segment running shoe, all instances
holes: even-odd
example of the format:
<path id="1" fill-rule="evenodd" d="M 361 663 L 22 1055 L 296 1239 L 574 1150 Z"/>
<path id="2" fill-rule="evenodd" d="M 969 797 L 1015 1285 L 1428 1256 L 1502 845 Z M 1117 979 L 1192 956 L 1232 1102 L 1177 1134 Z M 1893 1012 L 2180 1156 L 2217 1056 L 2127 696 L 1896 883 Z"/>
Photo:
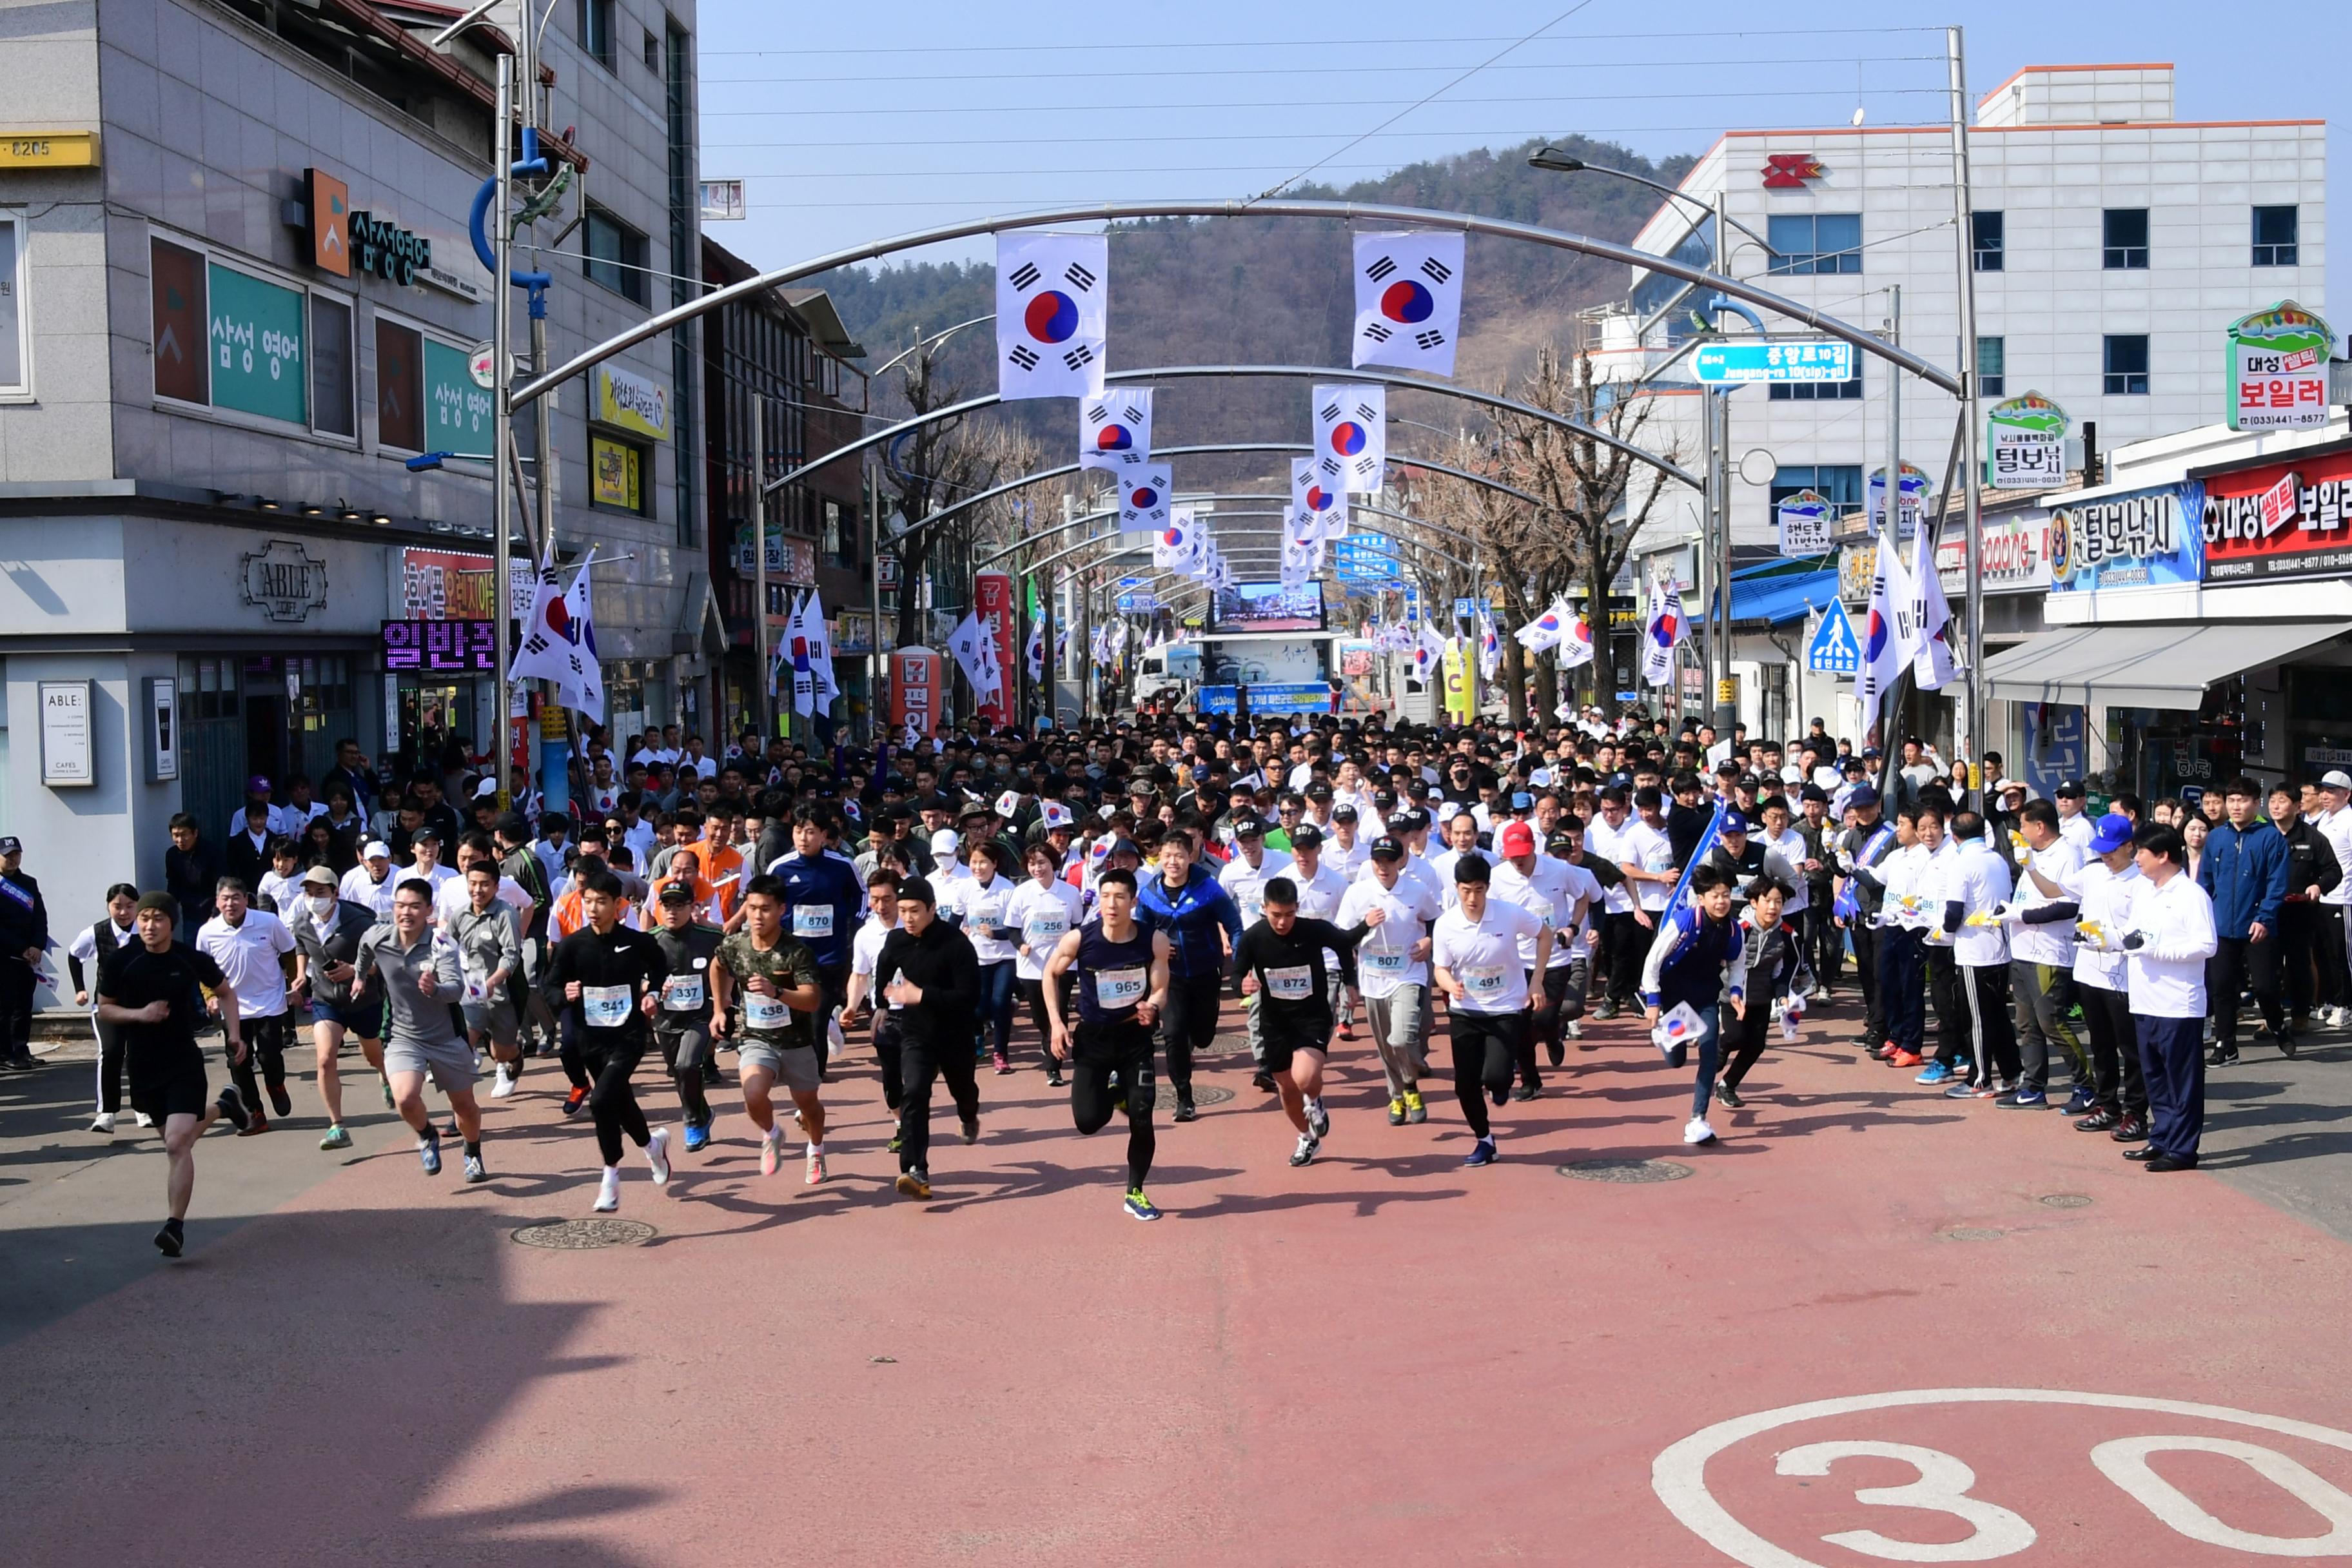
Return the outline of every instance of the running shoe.
<path id="1" fill-rule="evenodd" d="M 395 1110 L 395 1100 L 388 1080 L 388 1076 L 379 1075 L 379 1084 L 385 1110 Z"/>
<path id="2" fill-rule="evenodd" d="M 479 1155 L 467 1155 L 464 1163 L 464 1180 L 467 1184 L 479 1184 L 487 1182 L 488 1178 L 484 1162 Z"/>
<path id="3" fill-rule="evenodd" d="M 698 1121 L 688 1121 L 684 1127 L 683 1147 L 687 1152 L 700 1152 L 709 1142 L 708 1131 Z"/>
<path id="4" fill-rule="evenodd" d="M 1969 1098 L 1997 1100 L 2008 1092 L 2008 1086 L 1997 1079 L 1992 1083 L 1977 1086 L 1969 1091 Z"/>
<path id="5" fill-rule="evenodd" d="M 932 1195 L 932 1191 L 926 1171 L 907 1171 L 901 1173 L 895 1184 L 897 1191 L 905 1195 L 920 1200 L 929 1200 Z"/>
<path id="6" fill-rule="evenodd" d="M 894 1154 L 900 1152 L 903 1145 L 903 1134 L 894 1132 L 887 1143 L 886 1152 Z"/>
<path id="7" fill-rule="evenodd" d="M 1964 1079 L 1957 1079 L 1943 1089 L 1943 1097 L 1955 1100 L 1963 1100 L 1974 1098 L 1976 1094 L 1975 1087 Z"/>
<path id="8" fill-rule="evenodd" d="M 1559 1040 L 1547 1041 L 1547 1047 L 1550 1065 L 1556 1068 L 1563 1067 L 1565 1057 L 1565 1047 Z"/>
<path id="9" fill-rule="evenodd" d="M 1538 1098 L 1540 1091 L 1537 1085 L 1523 1083 L 1513 1089 L 1510 1096 L 1512 1100 L 1524 1102 L 1532 1100 Z"/>
<path id="10" fill-rule="evenodd" d="M 1566 1025 L 1566 1038 L 1581 1042 L 1585 1040 L 1585 1035 L 1582 1019 L 1570 1019 Z M 1590 1049 L 1597 1047 L 1588 1045 L 1584 1048 Z"/>
<path id="11" fill-rule="evenodd" d="M 516 1077 L 503 1066 L 498 1071 L 491 1092 L 492 1099 L 503 1099 L 512 1096 L 517 1086 Z"/>
<path id="12" fill-rule="evenodd" d="M 1954 1078 L 1965 1079 L 1971 1075 L 1973 1068 L 1972 1059 L 1965 1057 L 1956 1057 L 1950 1063 Z"/>
<path id="13" fill-rule="evenodd" d="M 1598 1021 L 1608 1021 L 1619 1016 L 1620 1005 L 1614 999 L 1605 999 L 1594 1010 L 1593 1016 Z"/>
<path id="14" fill-rule="evenodd" d="M 961 1131 L 964 1142 L 969 1144 L 976 1143 L 980 1136 L 980 1124 L 977 1116 L 961 1118 Z"/>
<path id="15" fill-rule="evenodd" d="M 292 1110 L 291 1097 L 284 1084 L 283 1082 L 267 1085 L 267 1094 L 275 1114 L 283 1119 L 290 1116 Z"/>
<path id="16" fill-rule="evenodd" d="M 1132 1217 L 1140 1221 L 1156 1221 L 1161 1217 L 1161 1213 L 1150 1201 L 1141 1189 L 1131 1189 L 1125 1195 L 1124 1211 Z"/>
<path id="17" fill-rule="evenodd" d="M 2295 1059 L 2299 1050 L 2299 1043 L 2291 1030 L 2282 1030 L 2276 1037 L 2276 1043 L 2283 1056 L 2288 1059 Z"/>
<path id="18" fill-rule="evenodd" d="M 338 1123 L 330 1127 L 319 1144 L 321 1151 L 333 1151 L 348 1149 L 352 1146 L 352 1140 L 346 1130 Z"/>
<path id="19" fill-rule="evenodd" d="M 1885 1059 L 1887 1065 L 1900 1068 L 1907 1068 L 1921 1066 L 1926 1059 L 1922 1055 L 1906 1048 L 1898 1047 L 1888 1054 Z"/>
<path id="20" fill-rule="evenodd" d="M 1925 1071 L 1916 1076 L 1914 1081 L 1924 1086 L 1937 1086 L 1948 1083 L 1955 1077 L 1950 1068 L 1940 1059 L 1929 1064 Z"/>
<path id="21" fill-rule="evenodd" d="M 461 1141 L 463 1137 L 463 1131 L 460 1124 L 453 1113 L 446 1126 L 443 1131 L 442 1135 L 448 1140 L 453 1142 Z"/>
<path id="22" fill-rule="evenodd" d="M 1406 1104 L 1402 1097 L 1392 1098 L 1389 1104 L 1389 1119 L 1391 1126 L 1401 1126 L 1406 1124 Z"/>
<path id="23" fill-rule="evenodd" d="M 1475 1142 L 1472 1149 L 1465 1157 L 1462 1163 L 1465 1167 L 1481 1167 L 1496 1163 L 1498 1157 L 1495 1142 L 1491 1137 L 1481 1137 Z"/>
<path id="24" fill-rule="evenodd" d="M 110 1135 L 115 1130 L 116 1112 L 99 1112 L 94 1115 L 89 1130 L 93 1133 Z"/>
<path id="25" fill-rule="evenodd" d="M 1327 1110 L 1319 1100 L 1308 1101 L 1305 1109 L 1310 1130 L 1318 1142 L 1329 1134 L 1330 1121 Z"/>
<path id="26" fill-rule="evenodd" d="M 1290 1166 L 1300 1167 L 1308 1164 L 1314 1159 L 1319 1146 L 1319 1141 L 1312 1131 L 1299 1133 L 1297 1143 L 1289 1160 Z"/>
<path id="27" fill-rule="evenodd" d="M 1191 1122 L 1198 1120 L 1198 1110 L 1193 1100 L 1188 1095 L 1180 1098 L 1172 1117 L 1173 1121 L 1179 1122 Z"/>
<path id="28" fill-rule="evenodd" d="M 1735 1088 L 1727 1083 L 1717 1081 L 1715 1091 L 1717 1100 L 1726 1108 L 1735 1110 L 1744 1109 L 1744 1101 L 1738 1093 Z"/>
<path id="29" fill-rule="evenodd" d="M 584 1088 L 575 1086 L 568 1090 L 562 1109 L 562 1114 L 567 1118 L 575 1117 L 585 1105 L 589 1091 Z"/>
<path id="30" fill-rule="evenodd" d="M 2121 1119 L 2117 1112 L 2102 1106 L 2094 1110 L 2090 1115 L 2073 1123 L 2077 1131 L 2095 1132 L 2108 1131 L 2117 1125 Z"/>
<path id="31" fill-rule="evenodd" d="M 141 1129 L 147 1130 L 152 1129 L 155 1125 L 153 1118 L 144 1112 L 134 1112 L 135 1124 Z"/>
<path id="32" fill-rule="evenodd" d="M 153 1243 L 165 1258 L 175 1258 L 182 1255 L 184 1244 L 184 1223 L 180 1218 L 168 1218 L 153 1238 Z"/>
<path id="33" fill-rule="evenodd" d="M 2049 1101 L 2046 1095 L 2042 1089 L 2021 1087 L 2012 1093 L 2000 1098 L 1998 1103 L 2006 1108 L 2038 1109 L 2047 1108 Z"/>
<path id="34" fill-rule="evenodd" d="M 2069 1116 L 2083 1115 L 2095 1109 L 2097 1104 L 2095 1093 L 2086 1086 L 2077 1085 L 2063 1108 L 2063 1112 Z"/>
<path id="35" fill-rule="evenodd" d="M 248 1112 L 236 1088 L 233 1084 L 223 1088 L 215 1100 L 223 1117 L 242 1134 L 250 1122 L 258 1120 Z"/>
<path id="36" fill-rule="evenodd" d="M 443 1167 L 438 1137 L 429 1134 L 420 1140 L 417 1146 L 421 1163 L 425 1173 L 429 1176 L 436 1176 Z"/>
<path id="37" fill-rule="evenodd" d="M 813 1143 L 807 1147 L 805 1158 L 804 1185 L 814 1186 L 824 1182 L 826 1175 L 825 1159 L 821 1147 Z"/>
<path id="38" fill-rule="evenodd" d="M 1404 1098 L 1408 1123 L 1418 1124 L 1427 1121 L 1427 1112 L 1423 1098 L 1417 1090 L 1408 1090 Z"/>
<path id="39" fill-rule="evenodd" d="M 1279 1092 L 1272 1076 L 1268 1071 L 1261 1069 L 1254 1073 L 1251 1082 L 1253 1087 L 1264 1092 L 1270 1093 Z"/>
<path id="40" fill-rule="evenodd" d="M 620 1173 L 617 1167 L 605 1167 L 601 1179 L 598 1195 L 593 1206 L 595 1213 L 609 1213 L 616 1211 L 619 1205 L 619 1184 Z"/>
<path id="41" fill-rule="evenodd" d="M 1007 1056 L 1002 1052 L 994 1053 L 993 1061 L 995 1074 L 1000 1076 L 1008 1075 L 1013 1070 Z"/>
<path id="42" fill-rule="evenodd" d="M 236 1136 L 241 1137 L 258 1135 L 268 1131 L 269 1124 L 267 1118 L 257 1109 L 249 1112 L 247 1121 L 238 1127 Z"/>
<path id="43" fill-rule="evenodd" d="M 1337 1033 L 1337 1037 L 1343 1041 L 1351 1041 L 1355 1038 L 1351 1024 L 1343 1022 L 1339 1027 Z"/>
<path id="44" fill-rule="evenodd" d="M 1066 1082 L 1058 1069 L 1050 1070 L 1046 1084 L 1050 1088 L 1058 1089 L 1066 1087 Z"/>
<path id="45" fill-rule="evenodd" d="M 761 1140 L 760 1172 L 764 1176 L 774 1176 L 778 1172 L 782 1139 L 782 1129 L 778 1127 L 773 1129 Z M 894 1148 L 897 1141 L 893 1139 Z"/>
<path id="46" fill-rule="evenodd" d="M 652 1130 L 645 1152 L 654 1183 L 657 1188 L 666 1188 L 670 1179 L 670 1166 L 667 1154 L 669 1133 L 666 1127 Z"/>
<path id="47" fill-rule="evenodd" d="M 1716 1131 L 1703 1117 L 1695 1117 L 1685 1126 L 1682 1136 L 1685 1144 L 1696 1146 L 1714 1143 L 1718 1140 Z"/>

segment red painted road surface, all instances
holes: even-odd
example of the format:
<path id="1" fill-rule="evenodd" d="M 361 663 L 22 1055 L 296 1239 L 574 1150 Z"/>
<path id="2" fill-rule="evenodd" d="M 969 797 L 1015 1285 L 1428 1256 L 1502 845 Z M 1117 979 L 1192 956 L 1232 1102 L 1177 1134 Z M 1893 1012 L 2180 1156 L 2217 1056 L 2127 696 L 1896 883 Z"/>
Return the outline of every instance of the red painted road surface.
<path id="1" fill-rule="evenodd" d="M 1668 1071 L 1630 1025 L 1600 1026 L 1541 1100 L 1499 1112 L 1504 1163 L 1474 1171 L 1450 1092 L 1423 1128 L 1390 1129 L 1367 1048 L 1342 1046 L 1324 1158 L 1292 1171 L 1288 1129 L 1233 1054 L 1202 1079 L 1239 1091 L 1192 1127 L 1160 1126 L 1155 1226 L 1119 1212 L 1123 1122 L 1083 1142 L 1037 1071 L 982 1079 L 984 1139 L 967 1149 L 942 1111 L 930 1204 L 896 1197 L 876 1082 L 864 1057 L 835 1089 L 834 1181 L 761 1180 L 740 1113 L 660 1198 L 633 1164 L 621 1215 L 657 1227 L 645 1246 L 551 1252 L 509 1239 L 526 1223 L 588 1214 L 592 1131 L 557 1118 L 551 1063 L 492 1113 L 488 1188 L 425 1178 L 405 1152 L 359 1162 L 271 1214 L 9 1347 L 0 1491 L 12 1563 L 714 1563 L 1857 1564 L 1893 1562 L 2207 1565 L 2352 1557 L 2352 1256 L 2343 1245 L 2201 1174 L 2151 1176 L 2054 1115 L 1946 1101 L 1855 1054 L 1834 1015 L 1758 1068 L 1717 1149 L 1681 1148 L 1690 1075 Z M 1564 1179 L 1564 1161 L 1668 1157 L 1695 1173 L 1654 1185 Z M 200 1154 L 216 1171 L 244 1149 L 215 1134 Z M 642 1096 L 674 1120 L 675 1100 L 646 1074 Z M 2050 1390 L 2124 1400 L 2127 1407 L 2051 1401 Z M 1831 1409 L 1713 1427 L 1820 1400 Z"/>

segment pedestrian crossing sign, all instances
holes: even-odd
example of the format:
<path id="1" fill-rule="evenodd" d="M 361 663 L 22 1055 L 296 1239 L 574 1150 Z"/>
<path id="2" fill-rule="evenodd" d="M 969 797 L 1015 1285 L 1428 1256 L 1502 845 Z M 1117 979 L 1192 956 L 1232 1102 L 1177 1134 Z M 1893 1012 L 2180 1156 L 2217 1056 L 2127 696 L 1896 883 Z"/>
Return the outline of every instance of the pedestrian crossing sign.
<path id="1" fill-rule="evenodd" d="M 1861 665 L 1861 652 L 1852 622 L 1842 603 L 1832 598 L 1824 612 L 1805 652 L 1805 667 L 1809 672 L 1847 676 L 1858 675 Z"/>

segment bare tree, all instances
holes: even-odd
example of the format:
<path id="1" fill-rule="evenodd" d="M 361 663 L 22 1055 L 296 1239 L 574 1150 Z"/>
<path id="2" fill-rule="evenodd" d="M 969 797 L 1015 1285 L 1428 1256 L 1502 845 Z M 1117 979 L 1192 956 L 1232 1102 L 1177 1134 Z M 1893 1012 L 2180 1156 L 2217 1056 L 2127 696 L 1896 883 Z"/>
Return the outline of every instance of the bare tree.
<path id="1" fill-rule="evenodd" d="M 954 500 L 989 487 L 1002 471 L 1002 456 L 980 432 L 967 429 L 967 416 L 924 424 L 884 450 L 881 482 L 899 514 L 911 525 Z M 900 555 L 900 590 L 896 642 L 900 647 L 928 641 L 915 587 L 944 542 L 941 527 L 932 526 L 898 535 L 889 544 Z M 914 356 L 900 374 L 898 390 L 913 415 L 919 416 L 962 400 L 961 386 L 943 380 L 936 347 Z"/>

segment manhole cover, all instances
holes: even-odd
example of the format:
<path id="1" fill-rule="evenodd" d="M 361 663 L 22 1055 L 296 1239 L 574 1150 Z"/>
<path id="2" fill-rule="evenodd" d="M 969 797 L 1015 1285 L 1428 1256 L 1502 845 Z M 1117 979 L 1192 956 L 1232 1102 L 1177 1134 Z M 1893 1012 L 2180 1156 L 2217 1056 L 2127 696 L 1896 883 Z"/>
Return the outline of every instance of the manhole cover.
<path id="1" fill-rule="evenodd" d="M 2002 1238 L 2006 1233 L 2003 1229 L 1989 1227 L 1956 1227 L 1941 1233 L 1945 1239 L 1965 1242 L 1990 1241 Z"/>
<path id="2" fill-rule="evenodd" d="M 2076 1209 L 2089 1206 L 2093 1201 L 2087 1194 L 2056 1194 L 2042 1196 L 2038 1200 L 2042 1205 L 2056 1209 Z"/>
<path id="3" fill-rule="evenodd" d="M 1694 1174 L 1693 1167 L 1676 1162 L 1658 1160 L 1593 1159 L 1565 1163 L 1558 1168 L 1560 1174 L 1578 1179 L 1619 1184 L 1651 1184 L 1676 1181 Z"/>
<path id="4" fill-rule="evenodd" d="M 599 1217 L 536 1223 L 513 1231 L 511 1240 L 525 1246 L 561 1250 L 593 1249 L 641 1244 L 656 1235 L 655 1227 L 640 1221 Z"/>
<path id="5" fill-rule="evenodd" d="M 1235 1096 L 1234 1089 L 1195 1082 L 1193 1089 L 1193 1100 L 1196 1107 L 1223 1103 L 1234 1100 Z M 1172 1086 L 1161 1082 L 1156 1090 L 1155 1106 L 1160 1111 L 1172 1111 L 1178 1103 Z"/>

